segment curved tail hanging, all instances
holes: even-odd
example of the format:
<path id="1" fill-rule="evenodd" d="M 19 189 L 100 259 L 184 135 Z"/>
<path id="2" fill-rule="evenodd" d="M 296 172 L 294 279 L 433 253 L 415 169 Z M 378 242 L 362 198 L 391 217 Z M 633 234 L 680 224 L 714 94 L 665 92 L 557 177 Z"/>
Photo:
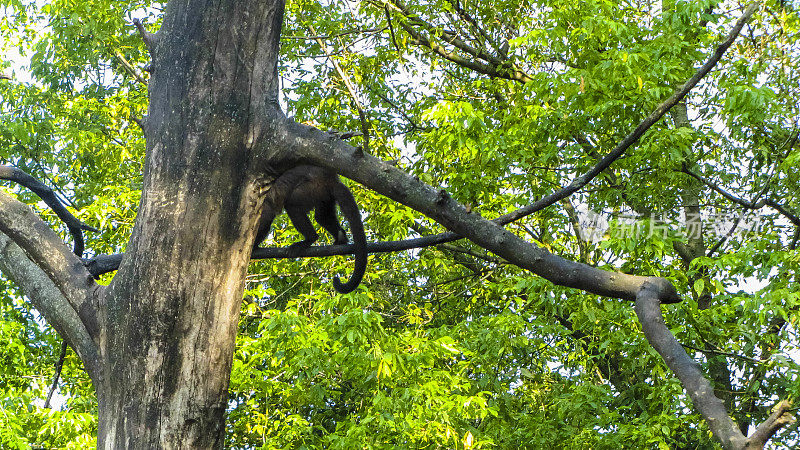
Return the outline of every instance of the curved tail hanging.
<path id="1" fill-rule="evenodd" d="M 338 179 L 333 188 L 333 195 L 341 210 L 343 215 L 348 221 L 355 246 L 355 260 L 354 271 L 346 283 L 342 283 L 337 275 L 334 277 L 333 282 L 334 287 L 338 292 L 343 294 L 351 292 L 357 288 L 361 281 L 366 270 L 368 257 L 366 237 L 360 212 L 351 191 Z"/>

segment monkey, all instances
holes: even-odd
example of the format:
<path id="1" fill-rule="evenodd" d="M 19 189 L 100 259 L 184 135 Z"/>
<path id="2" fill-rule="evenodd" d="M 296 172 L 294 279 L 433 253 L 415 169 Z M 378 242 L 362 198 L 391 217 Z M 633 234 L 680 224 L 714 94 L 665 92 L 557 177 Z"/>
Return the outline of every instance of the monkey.
<path id="1" fill-rule="evenodd" d="M 355 246 L 355 265 L 353 273 L 346 283 L 342 283 L 337 276 L 333 278 L 334 288 L 341 294 L 352 292 L 359 285 L 366 270 L 367 260 L 366 236 L 358 206 L 351 192 L 333 171 L 315 166 L 301 165 L 290 169 L 277 177 L 267 192 L 262 214 L 259 220 L 254 247 L 258 247 L 266 237 L 276 216 L 285 210 L 293 225 L 302 235 L 304 239 L 290 245 L 290 252 L 297 252 L 308 247 L 319 238 L 308 216 L 311 209 L 315 210 L 315 220 L 333 237 L 335 245 L 348 244 L 347 234 L 340 224 L 336 212 L 337 203 L 350 226 Z"/>

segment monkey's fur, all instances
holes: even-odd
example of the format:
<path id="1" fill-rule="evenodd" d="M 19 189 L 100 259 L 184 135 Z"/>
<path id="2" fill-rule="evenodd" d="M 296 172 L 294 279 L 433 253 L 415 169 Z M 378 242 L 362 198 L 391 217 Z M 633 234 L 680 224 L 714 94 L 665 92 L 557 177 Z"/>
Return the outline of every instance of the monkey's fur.
<path id="1" fill-rule="evenodd" d="M 367 262 L 366 238 L 360 213 L 352 193 L 340 180 L 336 173 L 316 166 L 300 165 L 285 172 L 276 179 L 267 192 L 264 208 L 259 221 L 254 247 L 258 247 L 266 237 L 276 216 L 285 209 L 293 225 L 303 236 L 304 240 L 291 244 L 290 249 L 296 251 L 307 248 L 317 240 L 318 236 L 308 216 L 310 210 L 315 209 L 315 219 L 334 239 L 334 244 L 348 244 L 347 234 L 340 224 L 336 212 L 336 204 L 338 204 L 351 229 L 355 246 L 355 265 L 353 273 L 347 283 L 341 283 L 338 277 L 334 277 L 333 282 L 334 288 L 341 293 L 352 292 L 360 283 L 366 270 Z"/>

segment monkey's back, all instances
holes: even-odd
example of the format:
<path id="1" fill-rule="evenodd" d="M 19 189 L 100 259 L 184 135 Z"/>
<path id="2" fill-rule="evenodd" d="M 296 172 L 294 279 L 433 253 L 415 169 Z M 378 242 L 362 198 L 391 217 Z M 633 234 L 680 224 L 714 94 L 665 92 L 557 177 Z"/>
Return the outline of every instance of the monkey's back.
<path id="1" fill-rule="evenodd" d="M 333 201 L 333 192 L 335 185 L 340 183 L 338 176 L 334 172 L 315 166 L 301 165 L 287 171 L 281 178 L 288 174 L 293 179 L 289 180 L 294 185 L 285 201 L 285 205 L 298 209 L 309 211 L 321 203 Z"/>

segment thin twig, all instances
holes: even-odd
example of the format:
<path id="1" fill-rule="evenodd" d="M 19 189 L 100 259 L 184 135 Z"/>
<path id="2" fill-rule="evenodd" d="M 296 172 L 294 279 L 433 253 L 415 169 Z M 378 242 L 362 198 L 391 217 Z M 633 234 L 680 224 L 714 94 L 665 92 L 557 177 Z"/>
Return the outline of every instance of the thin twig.
<path id="1" fill-rule="evenodd" d="M 388 27 L 390 32 L 391 39 L 394 46 L 398 52 L 398 54 L 402 53 L 402 52 L 397 42 L 396 37 L 392 23 L 391 16 L 388 7 L 384 4 L 384 10 L 386 15 Z"/>
<path id="2" fill-rule="evenodd" d="M 282 39 L 299 40 L 312 40 L 329 39 L 355 34 L 376 34 L 384 31 L 387 27 L 375 27 L 377 28 L 359 29 L 346 31 L 325 35 L 301 36 L 281 36 Z"/>
<path id="3" fill-rule="evenodd" d="M 351 98 L 357 110 L 361 124 L 363 136 L 363 146 L 362 151 L 367 152 L 369 151 L 369 124 L 362 104 L 358 97 L 357 93 L 349 77 L 342 68 L 340 64 L 333 58 L 329 57 L 329 59 L 333 65 L 337 73 L 344 83 Z M 327 46 L 322 39 L 315 39 L 325 53 L 329 53 Z M 310 32 L 316 34 L 316 32 L 310 24 L 308 28 Z"/>
<path id="4" fill-rule="evenodd" d="M 67 349 L 67 345 L 66 341 L 62 341 L 61 348 L 58 360 L 55 364 L 55 371 L 54 375 L 48 395 L 44 404 L 44 408 L 50 408 L 50 403 L 58 384 L 66 354 Z"/>
<path id="5" fill-rule="evenodd" d="M 457 14 L 463 19 L 473 26 L 473 27 L 485 41 L 489 43 L 498 54 L 506 60 L 508 56 L 504 54 L 493 39 L 489 35 L 469 13 L 461 7 L 459 0 L 449 0 Z"/>
<path id="6" fill-rule="evenodd" d="M 136 81 L 145 86 L 147 86 L 148 82 L 142 78 L 138 71 L 134 68 L 132 64 L 130 64 L 121 52 L 117 50 L 114 54 L 120 62 L 125 70 L 130 75 L 135 78 Z"/>
<path id="7" fill-rule="evenodd" d="M 686 344 L 682 344 L 683 347 L 691 350 L 699 352 L 705 354 L 709 353 L 743 360 L 757 364 L 766 364 L 770 360 L 761 360 L 738 354 L 728 352 L 724 352 L 719 350 L 707 349 L 703 349 L 699 348 Z"/>
<path id="8" fill-rule="evenodd" d="M 766 206 L 773 208 L 790 221 L 796 226 L 800 226 L 800 217 L 791 212 L 784 207 L 773 200 L 769 199 L 758 199 L 763 192 L 758 194 L 753 200 L 746 200 L 736 196 L 728 192 L 715 183 L 714 183 L 685 167 L 680 170 L 684 173 L 693 177 L 704 184 L 711 189 L 730 201 L 743 207 L 750 210 L 756 210 Z"/>
<path id="9" fill-rule="evenodd" d="M 710 249 L 706 252 L 706 257 L 711 257 L 734 233 L 738 226 L 741 222 L 744 216 L 744 211 L 737 218 L 729 230 L 726 235 L 719 239 L 717 243 Z"/>
<path id="10" fill-rule="evenodd" d="M 712 55 L 696 72 L 690 79 L 669 98 L 658 106 L 628 135 L 609 153 L 604 157 L 590 170 L 577 178 L 569 185 L 558 191 L 545 197 L 534 203 L 513 213 L 507 215 L 499 219 L 498 223 L 509 223 L 546 207 L 577 192 L 611 165 L 651 127 L 675 105 L 681 101 L 711 70 L 718 63 L 725 52 L 735 40 L 743 26 L 757 9 L 757 4 L 753 3 L 747 9 L 723 42 L 719 44 Z"/>
<path id="11" fill-rule="evenodd" d="M 397 105 L 390 99 L 386 96 L 377 90 L 371 89 L 368 87 L 372 93 L 388 104 L 398 112 L 411 126 L 413 130 L 420 130 L 424 131 L 426 128 L 421 127 L 401 108 Z"/>
<path id="12" fill-rule="evenodd" d="M 531 77 L 517 66 L 509 63 L 505 60 L 490 54 L 485 49 L 473 47 L 457 37 L 456 33 L 442 30 L 423 20 L 413 13 L 399 0 L 381 0 L 381 4 L 398 12 L 408 19 L 399 25 L 411 36 L 413 44 L 426 47 L 438 55 L 459 65 L 490 76 L 513 80 L 523 83 L 533 81 Z M 428 36 L 413 27 L 411 23 L 426 29 L 431 34 L 440 34 L 443 41 L 475 59 L 469 59 L 452 52 L 435 42 Z"/>

